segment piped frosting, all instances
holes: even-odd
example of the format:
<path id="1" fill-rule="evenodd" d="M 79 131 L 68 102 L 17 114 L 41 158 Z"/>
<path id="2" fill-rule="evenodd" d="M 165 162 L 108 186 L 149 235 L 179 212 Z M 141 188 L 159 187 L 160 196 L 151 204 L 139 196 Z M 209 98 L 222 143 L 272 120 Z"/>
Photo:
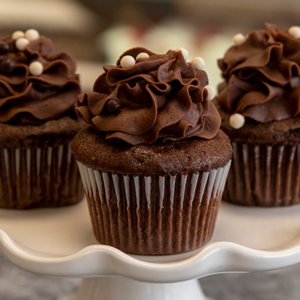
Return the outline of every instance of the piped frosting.
<path id="1" fill-rule="evenodd" d="M 206 139 L 211 139 L 217 134 L 221 122 L 220 117 L 213 103 L 208 100 L 209 92 L 205 87 L 208 83 L 208 78 L 205 71 L 195 69 L 193 65 L 185 60 L 182 51 L 169 51 L 165 54 L 159 55 L 140 47 L 129 50 L 122 54 L 115 66 L 105 66 L 104 71 L 95 82 L 93 92 L 83 94 L 78 97 L 76 109 L 78 116 L 98 131 L 106 132 L 106 139 L 121 140 L 133 145 L 142 144 L 150 144 L 161 138 L 165 140 L 178 140 L 191 137 L 200 137 Z M 123 57 L 133 57 L 134 65 L 122 67 Z M 149 54 L 140 56 L 140 52 Z"/>
<path id="2" fill-rule="evenodd" d="M 231 113 L 238 113 L 255 121 L 263 123 L 282 120 L 297 116 L 300 111 L 300 40 L 291 35 L 288 30 L 278 29 L 274 24 L 266 24 L 267 30 L 259 30 L 251 32 L 243 42 L 230 48 L 225 54 L 223 59 L 218 60 L 219 67 L 221 68 L 224 81 L 218 86 L 219 94 L 216 99 L 220 104 L 223 109 Z"/>
<path id="3" fill-rule="evenodd" d="M 75 73 L 76 69 L 75 61 L 65 52 L 53 53 L 53 45 L 51 40 L 40 35 L 34 30 L 28 30 L 23 38 L 20 33 L 14 33 L 12 37 L 8 37 L 0 40 L 0 74 L 0 122 L 14 124 L 39 124 L 48 120 L 52 120 L 65 115 L 72 114 L 72 110 L 76 100 L 76 96 L 81 93 L 78 75 Z M 21 50 L 18 49 L 17 42 L 22 39 L 27 43 L 21 43 Z M 26 39 L 26 34 L 30 39 Z"/>

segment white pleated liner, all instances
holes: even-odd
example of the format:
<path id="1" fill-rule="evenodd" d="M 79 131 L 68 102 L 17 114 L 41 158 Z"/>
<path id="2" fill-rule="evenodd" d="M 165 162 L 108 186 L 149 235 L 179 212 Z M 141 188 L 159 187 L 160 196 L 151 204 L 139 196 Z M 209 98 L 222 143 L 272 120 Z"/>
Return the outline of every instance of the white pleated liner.
<path id="1" fill-rule="evenodd" d="M 28 175 L 30 174 L 31 164 L 31 157 L 34 155 L 35 157 L 35 161 L 37 166 L 37 173 L 41 172 L 40 171 L 41 161 L 41 153 L 42 149 L 41 148 L 33 149 L 28 149 L 24 150 L 15 148 L 0 148 L 0 152 L 4 153 L 5 168 L 5 174 L 8 178 L 9 174 L 9 154 L 10 150 L 13 154 L 12 154 L 15 158 L 15 167 L 17 176 L 20 172 L 20 169 L 21 151 L 26 151 L 26 166 Z M 52 148 L 50 147 L 48 148 L 43 148 L 43 151 L 46 151 L 47 159 L 47 163 L 49 167 L 51 165 L 52 155 Z M 58 146 L 56 148 L 58 155 L 58 168 L 62 167 L 61 166 L 63 150 L 63 146 Z M 70 148 L 68 146 L 67 152 L 69 153 L 70 152 Z M 31 154 L 35 152 L 35 154 Z"/>
<path id="2" fill-rule="evenodd" d="M 34 201 L 35 196 L 39 202 L 41 197 L 45 196 L 45 202 L 43 205 L 47 206 L 47 201 L 52 201 L 55 197 L 55 201 L 63 203 L 65 199 L 58 199 L 61 189 L 66 200 L 70 193 L 74 193 L 70 188 L 80 191 L 81 182 L 77 170 L 77 166 L 71 152 L 70 143 L 55 147 L 31 149 L 0 148 L 0 206 L 11 208 L 29 208 L 32 204 L 29 203 Z M 70 187 L 63 187 L 64 184 Z M 61 171 L 63 166 L 64 171 Z"/>
<path id="3" fill-rule="evenodd" d="M 286 206 L 300 203 L 300 147 L 297 145 L 277 145 L 273 146 L 267 145 L 259 145 L 236 143 L 232 143 L 233 147 L 233 164 L 229 174 L 223 197 L 226 201 L 238 204 L 253 206 Z"/>
<path id="4" fill-rule="evenodd" d="M 119 204 L 120 199 L 119 178 L 117 174 L 103 172 L 89 168 L 77 161 L 83 184 L 86 194 L 91 197 L 96 198 L 97 193 L 101 196 L 104 186 L 105 193 L 105 197 L 99 197 L 101 202 L 110 199 L 109 182 L 109 173 L 112 176 L 114 184 L 117 199 Z M 213 198 L 220 197 L 223 191 L 226 180 L 230 167 L 231 161 L 223 167 L 217 169 L 213 169 L 208 172 L 204 172 L 202 176 L 200 194 L 201 192 L 200 201 L 202 200 L 205 189 L 208 188 L 207 202 L 209 201 L 213 191 Z M 159 182 L 160 190 L 164 191 L 165 187 L 165 181 L 168 180 L 171 187 L 171 203 L 173 204 L 176 176 L 159 177 Z M 151 177 L 144 176 L 145 186 L 145 190 L 148 207 L 150 207 L 151 199 L 150 200 L 151 184 Z M 129 176 L 122 176 L 123 178 L 126 194 L 127 206 L 129 206 Z M 137 196 L 137 209 L 140 203 L 139 194 L 139 186 L 138 182 L 139 176 L 133 176 L 135 184 L 135 192 Z M 181 177 L 181 183 L 184 188 L 181 191 L 181 205 L 183 202 L 183 196 L 185 193 L 185 188 L 187 177 L 187 175 L 177 175 Z M 192 173 L 192 193 L 194 195 L 199 175 Z M 159 194 L 163 196 L 163 192 Z M 161 198 L 161 204 L 163 199 Z"/>
<path id="5" fill-rule="evenodd" d="M 141 224 L 148 224 L 144 230 L 147 234 L 144 234 L 138 230 L 138 234 L 128 233 L 139 245 L 141 252 L 146 239 L 161 240 L 156 231 L 163 230 L 163 226 L 170 226 L 170 233 L 166 233 L 162 239 L 168 239 L 164 242 L 167 248 L 172 248 L 174 237 L 177 230 L 181 231 L 183 230 L 188 231 L 187 219 L 195 223 L 195 228 L 199 227 L 198 231 L 194 233 L 194 240 L 187 242 L 195 248 L 201 241 L 202 237 L 199 238 L 199 230 L 208 230 L 209 226 L 213 230 L 215 220 L 215 216 L 207 219 L 206 224 L 202 223 L 204 219 L 200 212 L 200 207 L 205 210 L 209 207 L 215 207 L 214 202 L 219 202 L 223 191 L 230 166 L 231 161 L 225 166 L 217 169 L 213 169 L 207 172 L 184 175 L 168 176 L 164 177 L 158 176 L 124 176 L 96 170 L 89 168 L 77 161 L 82 179 L 83 184 L 87 197 L 89 205 L 91 217 L 96 217 L 96 219 L 92 220 L 94 232 L 100 234 L 99 226 L 106 231 L 105 236 L 111 235 L 119 229 L 124 232 L 124 226 L 136 226 L 138 229 Z M 131 252 L 135 250 L 130 248 L 130 241 L 127 241 L 127 245 L 121 245 L 124 233 L 118 232 L 119 238 L 114 246 L 126 252 Z M 196 214 L 191 210 L 196 193 L 198 195 L 197 202 L 199 213 Z M 159 248 L 159 246 L 146 242 L 147 251 L 154 248 Z M 104 237 L 95 236 L 101 243 L 108 244 Z M 180 245 L 177 245 L 177 252 L 188 251 Z M 211 237 L 212 232 L 202 232 L 202 235 L 210 235 L 210 237 L 205 236 L 204 241 Z M 162 254 L 167 254 L 168 250 L 161 248 L 156 250 Z M 129 219 L 123 220 L 121 215 L 127 212 Z M 109 226 L 103 222 L 104 217 L 109 220 Z M 157 228 L 150 228 L 150 223 L 154 223 Z M 185 209 L 184 201 L 188 201 L 187 209 Z M 115 220 L 111 219 L 113 215 L 119 219 Z M 154 209 L 154 197 L 157 202 Z M 187 232 L 184 239 L 191 234 Z M 148 234 L 153 236 L 149 239 Z M 104 207 L 107 213 L 103 211 Z M 206 200 L 204 205 L 203 199 Z M 152 195 L 154 192 L 156 196 Z M 98 200 L 99 205 L 96 204 Z"/>

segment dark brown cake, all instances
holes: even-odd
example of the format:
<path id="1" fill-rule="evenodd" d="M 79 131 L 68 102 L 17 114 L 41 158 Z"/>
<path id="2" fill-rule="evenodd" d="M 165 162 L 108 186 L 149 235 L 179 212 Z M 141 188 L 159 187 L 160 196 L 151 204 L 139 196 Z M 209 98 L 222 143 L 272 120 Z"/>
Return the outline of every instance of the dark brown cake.
<path id="1" fill-rule="evenodd" d="M 243 143 L 277 145 L 298 145 L 300 142 L 300 118 L 299 116 L 291 118 L 278 121 L 274 121 L 265 123 L 261 123 L 253 122 L 249 118 L 243 127 L 234 130 L 229 121 L 231 114 L 227 112 L 222 110 L 217 103 L 215 107 L 219 108 L 219 112 L 222 120 L 222 129 L 229 137 L 232 141 Z"/>
<path id="2" fill-rule="evenodd" d="M 77 118 L 73 118 L 69 116 L 66 116 L 61 118 L 45 122 L 37 126 L 28 124 L 18 125 L 4 124 L 0 123 L 0 145 L 4 148 L 18 148 L 29 149 L 49 147 L 55 147 L 66 144 L 71 141 L 74 136 L 82 129 L 86 127 L 83 122 L 79 122 Z"/>
<path id="3" fill-rule="evenodd" d="M 298 146 L 300 142 L 300 120 L 299 116 L 300 104 L 300 62 L 299 58 L 300 40 L 295 38 L 287 31 L 270 24 L 266 24 L 268 30 L 258 30 L 251 33 L 239 44 L 231 47 L 219 61 L 219 65 L 225 81 L 219 85 L 219 95 L 215 98 L 222 120 L 221 128 L 231 139 L 233 146 L 233 165 L 230 171 L 224 193 L 223 199 L 229 202 L 243 205 L 268 207 L 292 205 L 300 202 L 300 159 Z M 240 124 L 235 124 L 234 120 L 238 115 Z M 240 120 L 245 120 L 244 125 Z"/>
<path id="4" fill-rule="evenodd" d="M 29 30 L 25 33 L 15 33 L 10 37 L 0 40 L 0 208 L 23 209 L 41 207 L 55 207 L 75 204 L 83 198 L 83 192 L 76 163 L 71 153 L 70 146 L 70 141 L 80 129 L 85 127 L 84 123 L 79 121 L 74 111 L 76 97 L 81 91 L 78 76 L 75 72 L 76 66 L 74 61 L 66 52 L 53 53 L 53 46 L 51 40 L 39 35 L 36 30 Z"/>
<path id="5" fill-rule="evenodd" d="M 163 55 L 157 55 L 144 48 L 134 48 L 125 52 L 115 66 L 104 66 L 105 73 L 96 80 L 93 93 L 79 95 L 76 110 L 81 118 L 92 126 L 79 132 L 72 141 L 72 151 L 78 163 L 86 194 L 93 228 L 95 236 L 100 243 L 113 246 L 127 253 L 155 255 L 179 253 L 196 249 L 207 243 L 212 236 L 232 153 L 229 138 L 219 129 L 220 118 L 213 104 L 208 99 L 210 94 L 206 88 L 208 81 L 205 71 L 195 69 L 191 63 L 186 63 L 182 52 L 170 51 Z M 132 56 L 137 63 L 125 68 L 122 64 L 122 58 L 128 55 Z M 141 59 L 137 57 L 140 52 L 148 53 L 147 57 Z"/>
<path id="6" fill-rule="evenodd" d="M 220 130 L 213 139 L 207 140 L 196 138 L 184 139 L 176 141 L 163 142 L 159 141 L 151 145 L 143 144 L 133 146 L 124 142 L 113 143 L 104 139 L 105 135 L 89 127 L 80 132 L 74 139 L 72 143 L 72 149 L 75 159 L 90 168 L 107 172 L 138 176 L 140 175 L 149 176 L 154 175 L 165 176 L 195 172 L 207 172 L 212 169 L 216 169 L 227 164 L 231 157 L 232 153 L 228 137 Z"/>

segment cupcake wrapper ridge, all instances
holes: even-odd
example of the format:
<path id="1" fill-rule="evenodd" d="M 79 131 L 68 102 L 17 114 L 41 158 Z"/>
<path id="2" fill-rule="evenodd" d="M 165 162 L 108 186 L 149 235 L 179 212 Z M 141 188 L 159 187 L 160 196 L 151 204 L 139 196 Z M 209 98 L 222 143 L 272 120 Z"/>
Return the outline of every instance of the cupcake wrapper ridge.
<path id="1" fill-rule="evenodd" d="M 267 207 L 286 206 L 292 205 L 300 203 L 300 150 L 299 145 L 274 145 L 276 146 L 233 143 L 233 164 L 228 176 L 227 184 L 224 191 L 223 200 L 236 204 L 251 206 L 263 206 Z"/>
<path id="2" fill-rule="evenodd" d="M 83 191 L 75 159 L 73 158 L 70 147 L 70 143 L 56 147 L 29 149 L 0 148 L 0 208 L 23 209 L 38 207 L 58 207 L 77 203 L 83 198 Z"/>
<path id="3" fill-rule="evenodd" d="M 229 161 L 226 166 L 206 172 L 163 177 L 159 176 L 139 176 L 114 174 L 91 169 L 77 161 L 87 199 L 93 228 L 96 239 L 102 244 L 111 245 L 127 253 L 142 254 L 171 254 L 184 252 L 199 248 L 208 242 L 212 237 L 221 198 L 231 161 Z"/>

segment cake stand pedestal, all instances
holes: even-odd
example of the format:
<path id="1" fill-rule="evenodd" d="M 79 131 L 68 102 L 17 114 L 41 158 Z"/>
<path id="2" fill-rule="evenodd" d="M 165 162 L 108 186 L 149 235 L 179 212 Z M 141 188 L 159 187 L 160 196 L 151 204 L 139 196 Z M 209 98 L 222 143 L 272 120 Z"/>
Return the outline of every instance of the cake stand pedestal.
<path id="1" fill-rule="evenodd" d="M 209 300 L 202 291 L 201 287 L 197 279 L 183 282 L 168 284 L 154 284 L 141 282 L 122 277 L 115 277 L 113 278 L 90 278 L 84 279 L 78 292 L 74 295 L 60 299 L 61 300 L 84 300 L 82 299 L 95 300 L 120 299 L 125 300 L 151 300 L 155 299 L 166 300 L 181 300 L 185 299 L 192 300 Z"/>
<path id="2" fill-rule="evenodd" d="M 198 300 L 208 300 L 202 291 L 197 279 L 206 276 L 214 274 L 238 272 L 243 273 L 273 270 L 300 263 L 300 206 L 277 208 L 252 208 L 235 206 L 222 202 L 214 235 L 212 241 L 202 248 L 195 251 L 181 254 L 162 256 L 148 256 L 128 255 L 112 247 L 98 244 L 93 237 L 86 203 L 83 201 L 77 205 L 71 207 L 55 209 L 42 209 L 23 211 L 0 210 L 0 246 L 1 254 L 17 266 L 29 272 L 41 275 L 63 277 L 75 277 L 84 278 L 79 290 L 75 295 L 64 298 L 64 300 L 154 300 L 177 300 L 181 299 Z"/>

